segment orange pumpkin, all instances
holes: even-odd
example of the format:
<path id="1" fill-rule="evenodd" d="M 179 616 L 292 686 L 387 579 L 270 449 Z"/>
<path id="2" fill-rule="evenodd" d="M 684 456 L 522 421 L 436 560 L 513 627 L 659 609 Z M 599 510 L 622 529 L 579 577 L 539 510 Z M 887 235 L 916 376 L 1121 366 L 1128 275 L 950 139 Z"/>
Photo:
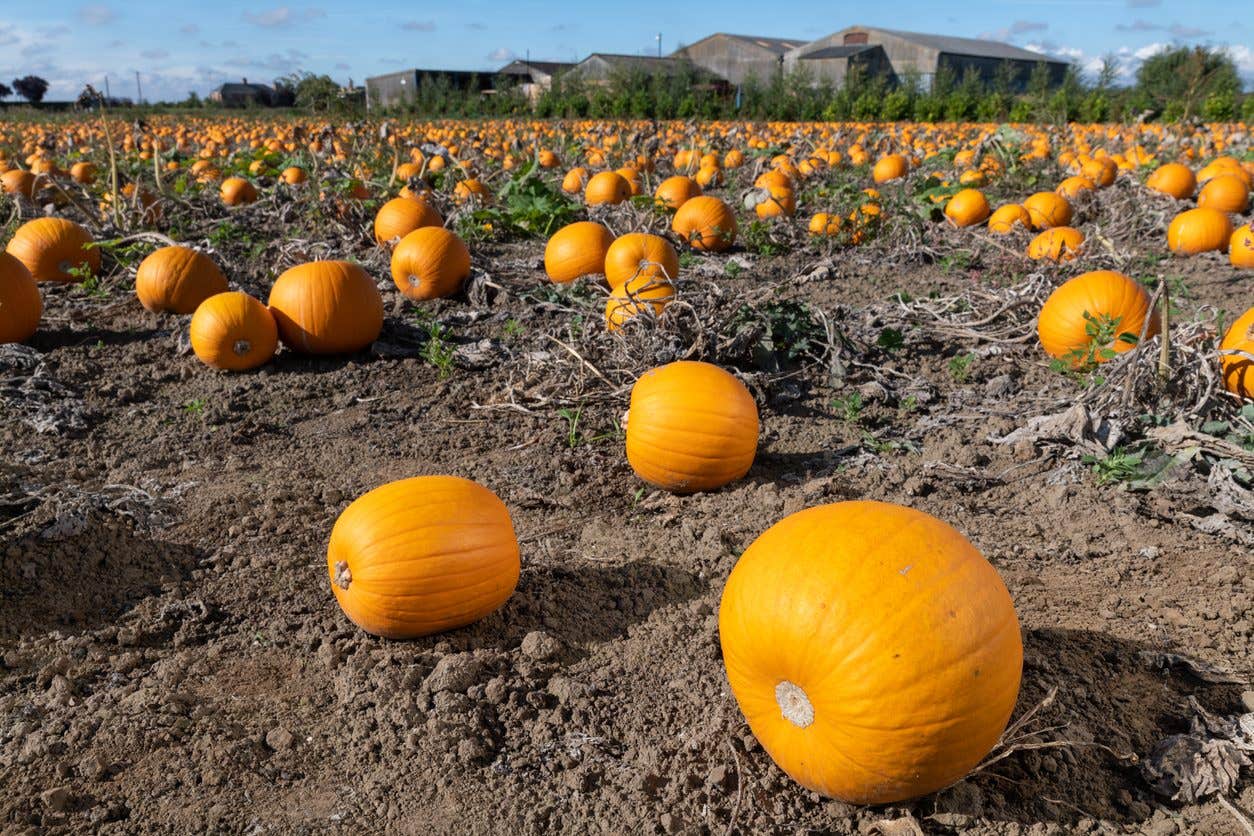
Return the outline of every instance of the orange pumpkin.
<path id="1" fill-rule="evenodd" d="M 190 323 L 190 341 L 194 352 L 201 361 L 214 368 L 236 371 L 250 369 L 268 362 L 275 354 L 278 344 L 278 334 L 276 322 L 269 309 L 258 300 L 245 293 L 236 291 L 219 293 L 206 299 L 196 308 Z"/>
<path id="2" fill-rule="evenodd" d="M 437 210 L 421 199 L 399 197 L 388 201 L 376 213 L 373 226 L 375 240 L 379 245 L 393 246 L 401 239 L 414 230 L 424 227 L 442 227 L 445 221 Z"/>
<path id="3" fill-rule="evenodd" d="M 344 510 L 332 529 L 326 557 L 332 592 L 346 616 L 367 633 L 393 639 L 408 639 L 451 630 L 476 622 L 501 607 L 514 591 L 520 575 L 520 554 L 508 508 L 492 491 L 468 479 L 443 475 L 415 477 L 385 484 L 361 496 Z"/>
<path id="4" fill-rule="evenodd" d="M 279 179 L 284 183 L 290 185 L 298 185 L 306 182 L 307 178 L 306 172 L 303 168 L 296 166 L 289 166 L 282 171 Z"/>
<path id="5" fill-rule="evenodd" d="M 252 183 L 241 177 L 234 176 L 224 180 L 220 186 L 220 195 L 224 204 L 228 206 L 237 206 L 251 204 L 257 200 L 257 192 Z"/>
<path id="6" fill-rule="evenodd" d="M 1076 228 L 1063 226 L 1045 230 L 1036 236 L 1029 244 L 1027 254 L 1031 260 L 1048 260 L 1058 262 L 1075 260 L 1086 237 Z"/>
<path id="7" fill-rule="evenodd" d="M 675 288 L 671 283 L 646 276 L 642 276 L 614 289 L 606 303 L 605 314 L 608 331 L 618 330 L 624 323 L 647 310 L 651 310 L 654 316 L 661 316 L 667 305 L 675 298 Z"/>
<path id="8" fill-rule="evenodd" d="M 562 186 L 563 191 L 572 194 L 577 194 L 584 189 L 584 186 L 588 179 L 588 172 L 586 168 L 582 167 L 576 167 L 567 172 L 563 179 Z"/>
<path id="9" fill-rule="evenodd" d="M 214 295 L 224 293 L 228 288 L 227 280 L 217 265 L 208 255 L 184 246 L 173 245 L 161 248 L 148 255 L 141 263 L 136 273 L 135 286 L 137 296 L 144 307 L 152 312 L 169 312 L 186 315 L 194 313 L 203 301 Z"/>
<path id="10" fill-rule="evenodd" d="M 808 226 L 808 231 L 812 236 L 821 237 L 833 237 L 839 234 L 843 226 L 844 219 L 839 214 L 817 213 L 811 217 Z"/>
<path id="11" fill-rule="evenodd" d="M 375 282 L 360 265 L 342 261 L 316 261 L 295 266 L 281 274 L 272 287 L 268 303 L 283 343 L 293 350 L 313 354 L 337 354 L 354 352 L 366 348 L 378 337 L 383 325 L 383 300 Z"/>
<path id="12" fill-rule="evenodd" d="M 1073 200 L 1079 195 L 1084 192 L 1094 191 L 1097 187 L 1093 180 L 1083 176 L 1073 176 L 1065 179 L 1061 182 L 1055 191 L 1060 195 L 1069 200 Z"/>
<path id="13" fill-rule="evenodd" d="M 94 182 L 96 177 L 96 168 L 94 164 L 88 161 L 81 161 L 75 163 L 71 166 L 70 173 L 72 179 L 77 183 L 86 185 Z"/>
<path id="14" fill-rule="evenodd" d="M 1242 398 L 1254 398 L 1254 361 L 1238 355 L 1221 355 L 1221 367 L 1225 388 L 1230 392 Z M 1220 351 L 1239 351 L 1254 355 L 1254 308 L 1250 308 L 1228 329 L 1220 344 Z"/>
<path id="15" fill-rule="evenodd" d="M 1251 224 L 1247 224 L 1234 231 L 1230 237 L 1228 250 L 1230 262 L 1234 267 L 1243 268 L 1254 268 L 1254 231 Z"/>
<path id="16" fill-rule="evenodd" d="M 1150 311 L 1150 298 L 1143 286 L 1127 276 L 1113 271 L 1094 271 L 1072 278 L 1053 291 L 1043 305 L 1038 318 L 1038 335 L 1045 351 L 1053 358 L 1069 359 L 1077 368 L 1089 360 L 1100 363 L 1135 347 L 1148 317 L 1150 321 L 1145 338 L 1156 336 L 1159 326 L 1157 314 Z"/>
<path id="17" fill-rule="evenodd" d="M 1018 204 L 1007 204 L 998 208 L 989 218 L 988 225 L 990 232 L 997 234 L 1006 234 L 1014 230 L 1016 226 L 1025 229 L 1031 229 L 1032 222 L 1028 211 Z"/>
<path id="18" fill-rule="evenodd" d="M 677 279 L 679 271 L 678 255 L 669 242 L 660 236 L 644 233 L 630 233 L 615 239 L 606 252 L 604 263 L 604 273 L 611 288 L 616 289 L 637 278 L 644 277 L 664 282 L 673 282 Z"/>
<path id="19" fill-rule="evenodd" d="M 459 291 L 463 282 L 470 274 L 471 262 L 469 251 L 464 243 L 457 235 L 442 227 L 426 226 L 415 230 L 406 235 L 395 248 L 391 261 L 392 276 L 397 287 L 406 297 L 418 301 L 451 296 Z"/>
<path id="20" fill-rule="evenodd" d="M 737 233 L 737 224 L 735 216 L 730 207 L 717 197 L 702 195 L 688 200 L 677 211 L 672 221 L 672 230 L 695 250 L 720 252 L 732 247 Z"/>
<path id="21" fill-rule="evenodd" d="M 1180 200 L 1191 198 L 1196 188 L 1196 178 L 1193 172 L 1189 167 L 1179 163 L 1167 163 L 1156 169 L 1146 181 L 1146 187 Z"/>
<path id="22" fill-rule="evenodd" d="M 43 310 L 42 299 L 38 288 L 27 267 L 10 253 L 0 252 L 0 344 L 24 342 L 34 335 L 37 330 Z"/>
<path id="23" fill-rule="evenodd" d="M 0 174 L 0 186 L 6 194 L 20 195 L 29 199 L 33 197 L 36 181 L 35 175 L 28 171 L 20 169 L 14 169 Z"/>
<path id="24" fill-rule="evenodd" d="M 755 737 L 780 768 L 806 789 L 854 804 L 887 804 L 917 797 L 953 784 L 975 767 L 997 742 L 1016 704 L 1022 672 L 1022 642 L 1012 599 L 997 572 L 972 544 L 951 526 L 921 511 L 881 502 L 849 501 L 809 508 L 786 517 L 757 538 L 736 562 L 723 591 L 719 611 L 719 635 L 730 688 Z"/>
<path id="25" fill-rule="evenodd" d="M 890 154 L 877 161 L 872 171 L 873 180 L 878 184 L 892 181 L 905 176 L 909 170 L 909 162 L 902 154 Z"/>
<path id="26" fill-rule="evenodd" d="M 602 224 L 590 221 L 583 221 L 570 224 L 557 231 L 546 244 L 544 260 L 546 273 L 552 282 L 559 283 L 569 282 L 586 275 L 604 273 L 606 253 L 613 242 L 613 235 Z"/>
<path id="27" fill-rule="evenodd" d="M 683 175 L 676 175 L 662 181 L 658 186 L 653 196 L 666 207 L 671 210 L 676 210 L 689 199 L 702 194 L 702 187 L 691 178 Z"/>
<path id="28" fill-rule="evenodd" d="M 1231 221 L 1226 213 L 1211 207 L 1200 207 L 1179 213 L 1170 223 L 1167 235 L 1169 249 L 1179 254 L 1190 255 L 1210 251 L 1222 251 L 1227 248 L 1232 232 Z"/>
<path id="29" fill-rule="evenodd" d="M 92 242 L 92 235 L 76 222 L 57 217 L 46 217 L 29 221 L 18 228 L 7 246 L 6 251 L 24 263 L 37 283 L 47 281 L 69 283 L 83 280 L 68 273 L 72 269 L 86 267 L 93 274 L 98 274 L 101 264 L 101 255 L 97 248 L 89 246 Z"/>
<path id="30" fill-rule="evenodd" d="M 491 193 L 487 186 L 477 179 L 472 178 L 457 183 L 454 188 L 453 197 L 456 203 L 463 204 L 473 201 L 485 203 L 491 199 Z"/>
<path id="31" fill-rule="evenodd" d="M 977 189 L 964 189 L 953 196 L 947 204 L 944 213 L 951 223 L 958 227 L 969 227 L 983 222 L 989 217 L 990 209 L 989 204 L 983 193 Z"/>
<path id="32" fill-rule="evenodd" d="M 1069 202 L 1062 196 L 1054 192 L 1039 192 L 1031 196 L 1023 202 L 1023 207 L 1028 213 L 1034 227 L 1041 229 L 1046 229 L 1057 226 L 1065 226 L 1071 223 L 1072 215 L 1072 208 Z"/>
<path id="33" fill-rule="evenodd" d="M 632 191 L 630 185 L 626 179 L 616 172 L 610 171 L 605 171 L 597 174 L 588 180 L 585 190 L 585 202 L 589 205 L 606 205 L 619 204 L 631 197 Z"/>
<path id="34" fill-rule="evenodd" d="M 714 490 L 746 475 L 755 457 L 759 432 L 759 419 L 756 404 L 746 387 L 734 375 L 710 363 L 679 360 L 644 373 L 633 386 L 626 428 L 626 450 L 629 463 L 639 478 L 675 494 Z"/>
<path id="35" fill-rule="evenodd" d="M 1227 213 L 1244 213 L 1249 207 L 1249 187 L 1246 180 L 1232 174 L 1221 174 L 1209 180 L 1199 191 L 1197 203 L 1198 207 L 1212 208 Z"/>

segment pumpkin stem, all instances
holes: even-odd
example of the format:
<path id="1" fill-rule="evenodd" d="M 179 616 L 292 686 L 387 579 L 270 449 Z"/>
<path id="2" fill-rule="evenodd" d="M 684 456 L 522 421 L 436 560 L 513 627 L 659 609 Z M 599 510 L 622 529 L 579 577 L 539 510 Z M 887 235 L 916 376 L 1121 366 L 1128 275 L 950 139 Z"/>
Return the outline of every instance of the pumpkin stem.
<path id="1" fill-rule="evenodd" d="M 411 273 L 408 277 L 408 282 L 411 287 L 418 287 L 422 283 L 422 279 L 418 276 Z"/>
<path id="2" fill-rule="evenodd" d="M 237 355 L 242 357 L 247 355 L 251 349 L 251 345 L 248 340 L 240 339 L 233 344 L 233 352 Z"/>
<path id="3" fill-rule="evenodd" d="M 775 687 L 775 694 L 782 716 L 799 728 L 808 728 L 814 721 L 814 708 L 804 690 L 795 684 L 787 680 L 783 680 Z"/>
<path id="4" fill-rule="evenodd" d="M 351 584 L 352 580 L 351 572 L 346 561 L 337 561 L 335 565 L 335 573 L 333 582 L 342 589 L 347 590 Z"/>

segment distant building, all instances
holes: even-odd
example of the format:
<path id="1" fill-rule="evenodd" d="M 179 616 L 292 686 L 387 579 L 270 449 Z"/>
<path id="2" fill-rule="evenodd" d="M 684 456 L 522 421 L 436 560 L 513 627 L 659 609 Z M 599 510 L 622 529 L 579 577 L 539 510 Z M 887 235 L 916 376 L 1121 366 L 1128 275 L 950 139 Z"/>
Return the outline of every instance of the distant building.
<path id="1" fill-rule="evenodd" d="M 860 78 L 867 79 L 881 77 L 894 85 L 898 80 L 885 50 L 879 45 L 852 45 L 830 46 L 802 54 L 793 66 L 807 71 L 815 82 L 829 82 L 834 87 L 841 86 L 851 71 L 856 69 Z"/>
<path id="2" fill-rule="evenodd" d="M 1037 64 L 1045 64 L 1052 84 L 1061 84 L 1069 64 L 1038 53 L 996 41 L 928 34 L 861 26 L 852 26 L 789 51 L 785 56 L 785 68 L 792 69 L 807 62 L 823 71 L 837 72 L 843 60 L 846 72 L 849 60 L 862 54 L 850 51 L 846 54 L 839 51 L 827 53 L 829 58 L 807 58 L 815 53 L 837 47 L 857 47 L 878 46 L 882 49 L 891 68 L 892 76 L 899 79 L 910 73 L 918 74 L 925 87 L 929 87 L 940 69 L 944 68 L 961 80 L 970 68 L 976 70 L 984 81 L 991 81 L 1005 71 L 1014 89 L 1023 89 Z M 835 62 L 828 66 L 813 63 L 823 61 Z"/>
<path id="3" fill-rule="evenodd" d="M 463 91 L 475 90 L 485 92 L 491 89 L 493 74 L 468 71 L 420 69 L 408 69 L 365 79 L 366 108 L 391 107 L 414 101 L 423 85 L 438 83 L 448 84 L 451 89 Z"/>
<path id="4" fill-rule="evenodd" d="M 496 74 L 498 78 L 508 79 L 518 87 L 524 95 L 533 100 L 552 87 L 553 78 L 576 66 L 572 63 L 539 61 L 515 60 L 498 70 Z"/>
<path id="5" fill-rule="evenodd" d="M 593 53 L 570 69 L 567 75 L 595 84 L 609 84 L 617 75 L 638 72 L 649 76 L 660 75 L 672 77 L 686 74 L 691 76 L 695 85 L 699 87 L 724 89 L 728 86 L 725 78 L 684 58 L 613 54 L 609 53 Z"/>
<path id="6" fill-rule="evenodd" d="M 227 107 L 269 106 L 274 105 L 275 97 L 275 89 L 268 85 L 249 83 L 246 78 L 239 83 L 225 83 L 210 93 L 208 99 L 212 102 Z"/>
<path id="7" fill-rule="evenodd" d="M 804 40 L 783 38 L 716 33 L 692 44 L 682 47 L 674 52 L 671 57 L 688 60 L 735 85 L 742 84 L 750 75 L 761 81 L 766 82 L 783 69 L 785 56 L 789 51 L 806 45 Z"/>

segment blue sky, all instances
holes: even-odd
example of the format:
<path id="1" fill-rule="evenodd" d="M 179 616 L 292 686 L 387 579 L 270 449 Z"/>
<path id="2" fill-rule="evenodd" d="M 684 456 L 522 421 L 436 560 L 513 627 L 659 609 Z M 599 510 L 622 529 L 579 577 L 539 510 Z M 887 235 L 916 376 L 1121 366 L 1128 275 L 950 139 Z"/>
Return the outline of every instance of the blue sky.
<path id="1" fill-rule="evenodd" d="M 50 99 L 74 98 L 87 81 L 101 87 L 107 72 L 113 94 L 135 96 L 135 71 L 141 74 L 145 99 L 183 99 L 191 89 L 202 95 L 226 80 L 268 81 L 297 69 L 329 74 L 342 83 L 408 67 L 489 70 L 529 53 L 533 59 L 577 60 L 594 51 L 654 54 L 659 30 L 664 54 L 716 31 L 810 39 L 856 24 L 1002 40 L 1073 61 L 1092 72 L 1106 52 L 1119 54 L 1127 76 L 1146 55 L 1170 43 L 1228 46 L 1249 86 L 1254 85 L 1254 19 L 1240 13 L 1241 4 L 1214 0 L 1003 0 L 997 4 L 903 0 L 874 6 L 774 0 L 769 4 L 725 4 L 712 13 L 707 5 L 661 0 L 637 0 L 628 7 L 605 7 L 572 0 L 471 0 L 442 4 L 395 0 L 282 2 L 223 0 L 191 9 L 171 0 L 105 0 L 83 3 L 72 0 L 0 0 L 0 80 L 33 73 L 51 81 Z"/>

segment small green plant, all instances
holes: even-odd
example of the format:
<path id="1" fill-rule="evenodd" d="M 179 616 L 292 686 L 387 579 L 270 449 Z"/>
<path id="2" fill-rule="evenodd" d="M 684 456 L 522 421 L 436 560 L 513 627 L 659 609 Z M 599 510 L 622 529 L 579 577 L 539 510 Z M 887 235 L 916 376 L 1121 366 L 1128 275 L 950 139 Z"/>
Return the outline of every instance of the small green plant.
<path id="1" fill-rule="evenodd" d="M 861 414 L 864 404 L 862 395 L 857 392 L 852 392 L 842 397 L 834 398 L 831 403 L 831 407 L 835 411 L 837 418 L 848 424 L 857 424 L 861 419 Z"/>
<path id="2" fill-rule="evenodd" d="M 734 279 L 740 276 L 743 271 L 743 268 L 739 262 L 730 260 L 725 263 L 724 271 L 727 276 Z"/>
<path id="3" fill-rule="evenodd" d="M 805 358 L 822 356 L 827 334 L 807 303 L 787 300 L 767 303 L 759 308 L 743 305 L 730 320 L 734 334 L 746 334 L 751 338 L 750 347 L 755 365 L 769 371 L 777 371 L 788 365 L 799 363 Z"/>
<path id="4" fill-rule="evenodd" d="M 972 252 L 965 250 L 956 250 L 941 257 L 937 262 L 943 273 L 948 274 L 963 270 L 969 269 L 975 261 L 975 256 Z"/>
<path id="5" fill-rule="evenodd" d="M 1129 451 L 1123 448 L 1117 448 L 1104 457 L 1085 455 L 1081 461 L 1091 466 L 1095 474 L 1099 485 L 1106 485 L 1117 482 L 1128 482 L 1140 476 L 1140 468 L 1144 459 L 1144 451 Z"/>
<path id="6" fill-rule="evenodd" d="M 110 293 L 110 289 L 102 283 L 99 275 L 93 272 L 86 263 L 68 268 L 65 272 L 77 280 L 77 291 L 92 298 L 101 299 L 108 297 Z"/>
<path id="7" fill-rule="evenodd" d="M 449 329 L 436 320 L 427 311 L 421 311 L 415 314 L 416 325 L 426 331 L 426 339 L 420 351 L 420 357 L 426 362 L 436 368 L 438 379 L 443 380 L 451 376 L 454 368 L 455 350 L 450 341 L 451 333 Z"/>
<path id="8" fill-rule="evenodd" d="M 741 240 L 745 249 L 766 256 L 772 256 L 783 252 L 783 247 L 772 239 L 770 225 L 759 219 L 755 219 L 744 228 Z"/>
<path id="9" fill-rule="evenodd" d="M 679 264 L 682 269 L 687 269 L 693 266 L 696 261 L 696 257 L 691 250 L 685 250 L 680 252 L 678 258 Z"/>
<path id="10" fill-rule="evenodd" d="M 890 353 L 903 347 L 905 343 L 903 332 L 898 329 L 890 327 L 885 327 L 879 333 L 876 340 L 876 345 L 885 351 Z"/>
<path id="11" fill-rule="evenodd" d="M 964 383 L 969 379 L 972 366 L 976 358 L 974 352 L 962 355 L 957 355 L 951 358 L 947 364 L 948 372 L 955 382 L 960 383 Z"/>
<path id="12" fill-rule="evenodd" d="M 911 395 L 902 399 L 898 407 L 898 411 L 900 415 L 908 415 L 913 413 L 919 409 L 919 402 L 917 396 Z"/>
<path id="13" fill-rule="evenodd" d="M 188 415 L 196 417 L 203 417 L 204 412 L 207 405 L 206 399 L 198 398 L 190 401 L 184 404 L 183 409 Z"/>
<path id="14" fill-rule="evenodd" d="M 1083 372 L 1092 371 L 1100 362 L 1111 360 L 1118 354 L 1112 346 L 1117 342 L 1136 346 L 1139 339 L 1138 334 L 1120 330 L 1121 317 L 1103 313 L 1095 316 L 1086 310 L 1083 315 L 1085 320 L 1085 330 L 1088 340 L 1086 344 L 1071 351 L 1051 363 L 1051 368 Z"/>
<path id="15" fill-rule="evenodd" d="M 517 319 L 511 318 L 504 323 L 502 331 L 503 336 L 506 341 L 514 341 L 520 337 L 525 331 L 525 327 Z"/>
<path id="16" fill-rule="evenodd" d="M 564 408 L 558 410 L 558 415 L 566 421 L 567 425 L 567 430 L 566 435 L 568 447 L 575 448 L 579 443 L 579 437 L 578 426 L 582 413 L 582 404 L 574 409 Z"/>

